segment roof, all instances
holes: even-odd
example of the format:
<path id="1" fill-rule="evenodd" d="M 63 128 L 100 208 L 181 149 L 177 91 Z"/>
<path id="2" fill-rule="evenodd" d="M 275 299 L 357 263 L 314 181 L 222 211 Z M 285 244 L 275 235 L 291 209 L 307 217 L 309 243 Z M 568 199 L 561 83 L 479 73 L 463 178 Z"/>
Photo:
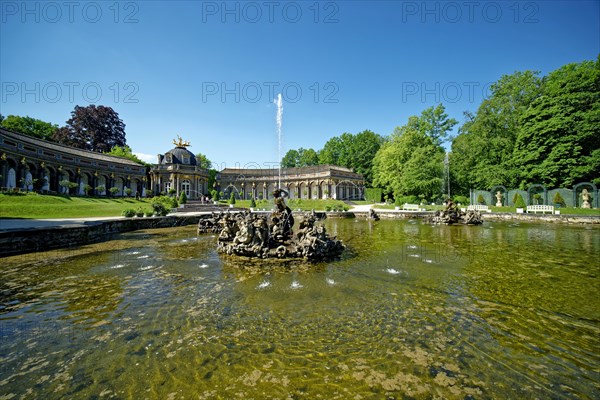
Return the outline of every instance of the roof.
<path id="1" fill-rule="evenodd" d="M 162 158 L 161 164 L 177 164 L 190 165 L 194 166 L 197 165 L 197 161 L 195 155 L 190 151 L 186 148 L 182 146 L 178 146 L 164 154 L 171 154 L 172 156 L 171 162 L 166 162 L 166 158 Z M 186 163 L 183 162 L 184 157 L 188 157 L 189 161 Z"/>
<path id="2" fill-rule="evenodd" d="M 24 143 L 28 143 L 32 145 L 79 157 L 92 158 L 96 160 L 100 160 L 112 163 L 123 164 L 138 167 L 143 165 L 125 158 L 109 155 L 102 153 L 79 149 L 73 147 L 52 142 L 9 130 L 4 128 L 0 128 L 0 133 L 4 136 L 12 138 L 14 140 Z"/>

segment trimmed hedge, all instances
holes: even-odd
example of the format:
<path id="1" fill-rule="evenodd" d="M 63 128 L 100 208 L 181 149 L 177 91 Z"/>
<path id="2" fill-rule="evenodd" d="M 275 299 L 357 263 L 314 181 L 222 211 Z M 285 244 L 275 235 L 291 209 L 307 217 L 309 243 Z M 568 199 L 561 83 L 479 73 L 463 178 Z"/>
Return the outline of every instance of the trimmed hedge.
<path id="1" fill-rule="evenodd" d="M 365 200 L 373 202 L 378 203 L 382 202 L 383 196 L 383 190 L 379 188 L 366 188 L 364 192 Z"/>

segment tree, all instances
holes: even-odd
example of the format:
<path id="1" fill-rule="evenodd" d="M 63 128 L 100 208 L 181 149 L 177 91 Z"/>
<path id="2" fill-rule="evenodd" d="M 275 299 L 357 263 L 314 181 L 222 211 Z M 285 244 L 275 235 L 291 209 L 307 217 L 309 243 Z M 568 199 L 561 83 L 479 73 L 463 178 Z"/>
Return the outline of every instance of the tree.
<path id="1" fill-rule="evenodd" d="M 54 125 L 50 123 L 27 116 L 23 117 L 20 116 L 10 115 L 9 116 L 0 118 L 0 126 L 1 126 L 7 129 L 34 137 L 47 140 L 52 140 L 52 136 L 58 128 L 58 125 Z"/>
<path id="2" fill-rule="evenodd" d="M 592 181 L 600 183 L 600 115 L 600 55 L 597 61 L 588 61 L 566 65 L 550 73 L 544 80 L 542 95 L 533 100 L 521 117 L 522 128 L 517 136 L 513 159 L 520 173 L 518 182 L 522 188 L 534 183 L 541 183 L 551 187 L 571 186 L 579 181 Z"/>
<path id="3" fill-rule="evenodd" d="M 318 154 L 315 150 L 311 148 L 307 149 L 300 148 L 298 152 L 299 154 L 299 166 L 302 167 L 317 165 L 319 164 L 319 158 Z"/>
<path id="4" fill-rule="evenodd" d="M 452 142 L 452 149 L 450 157 L 450 171 L 452 184 L 455 193 L 467 194 L 470 188 L 489 188 L 495 185 L 515 186 L 519 171 L 513 164 L 513 151 L 518 133 L 521 128 L 521 116 L 533 100 L 539 96 L 541 91 L 542 80 L 538 77 L 539 72 L 525 71 L 503 76 L 490 87 L 491 95 L 482 102 L 475 114 L 465 112 L 465 121 L 459 131 L 458 135 Z"/>
<path id="5" fill-rule="evenodd" d="M 389 141 L 383 144 L 375 156 L 373 162 L 373 185 L 384 189 L 388 196 L 392 194 L 397 198 L 401 196 L 416 196 L 433 200 L 441 195 L 442 183 L 444 150 L 441 144 L 448 133 L 457 122 L 446 115 L 444 107 L 440 104 L 435 108 L 431 107 L 423 111 L 420 116 L 410 116 L 406 125 L 396 128 Z"/>
<path id="6" fill-rule="evenodd" d="M 107 154 L 128 159 L 135 162 L 144 165 L 148 165 L 140 159 L 134 154 L 133 154 L 131 149 L 128 145 L 120 146 L 116 145 L 111 148 L 111 149 Z"/>
<path id="7" fill-rule="evenodd" d="M 58 129 L 53 136 L 54 140 L 63 144 L 91 151 L 102 152 L 108 152 L 115 146 L 125 146 L 126 142 L 125 133 L 125 125 L 116 112 L 111 107 L 90 105 L 86 107 L 76 106 L 65 126 Z"/>
<path id="8" fill-rule="evenodd" d="M 283 168 L 296 167 L 303 167 L 315 165 L 319 165 L 319 158 L 318 154 L 313 148 L 305 149 L 301 147 L 297 150 L 289 150 L 284 156 L 281 161 L 281 165 Z"/>
<path id="9" fill-rule="evenodd" d="M 294 149 L 290 149 L 284 156 L 281 161 L 281 167 L 284 168 L 289 168 L 298 166 L 299 160 L 299 155 L 298 151 Z"/>
<path id="10" fill-rule="evenodd" d="M 373 162 L 375 155 L 381 147 L 385 140 L 379 135 L 369 130 L 365 130 L 357 134 L 343 133 L 341 136 L 332 138 L 327 142 L 319 153 L 319 160 L 320 164 L 328 164 L 342 166 L 354 169 L 354 171 L 363 175 L 368 185 L 372 184 L 373 172 L 372 174 Z"/>
<path id="11" fill-rule="evenodd" d="M 207 169 L 211 169 L 212 167 L 212 163 L 207 157 L 207 156 L 201 153 L 197 153 L 195 156 L 198 162 L 198 166 L 201 168 Z"/>
<path id="12" fill-rule="evenodd" d="M 179 203 L 182 204 L 186 204 L 187 202 L 187 196 L 185 192 L 183 191 L 182 191 L 179 198 Z"/>
<path id="13" fill-rule="evenodd" d="M 448 137 L 448 134 L 458 122 L 453 118 L 448 118 L 448 116 L 445 112 L 445 107 L 441 104 L 440 104 L 434 108 L 433 106 L 424 110 L 419 118 L 413 118 L 413 122 L 417 124 L 415 128 L 430 137 L 434 145 L 441 147 Z"/>

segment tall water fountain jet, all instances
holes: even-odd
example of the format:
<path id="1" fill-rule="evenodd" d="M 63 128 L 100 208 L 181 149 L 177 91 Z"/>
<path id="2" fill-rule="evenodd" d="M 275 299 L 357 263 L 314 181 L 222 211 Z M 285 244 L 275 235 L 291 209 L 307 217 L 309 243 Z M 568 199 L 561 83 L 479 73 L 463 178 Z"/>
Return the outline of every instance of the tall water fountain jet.
<path id="1" fill-rule="evenodd" d="M 273 102 L 277 106 L 276 121 L 277 132 L 278 140 L 278 159 L 279 163 L 278 180 L 278 188 L 281 188 L 281 171 L 282 149 L 282 123 L 283 109 L 282 96 L 280 92 L 277 97 Z"/>

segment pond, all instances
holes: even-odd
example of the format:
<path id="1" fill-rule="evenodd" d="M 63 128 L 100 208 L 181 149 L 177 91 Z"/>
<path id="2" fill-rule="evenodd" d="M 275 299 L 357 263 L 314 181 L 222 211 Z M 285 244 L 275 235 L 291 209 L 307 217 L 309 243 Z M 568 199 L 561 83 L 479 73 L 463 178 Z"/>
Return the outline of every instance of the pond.
<path id="1" fill-rule="evenodd" d="M 343 240 L 348 247 L 342 259 L 328 263 L 275 265 L 220 257 L 216 252 L 215 235 L 196 235 L 194 227 L 141 231 L 120 235 L 108 242 L 71 249 L 3 258 L 0 281 L 0 398 L 55 399 L 73 398 L 156 399 L 385 399 L 600 398 L 600 231 L 599 227 L 492 222 L 479 226 L 432 226 L 420 220 L 385 221 L 326 220 L 327 231 Z"/>

